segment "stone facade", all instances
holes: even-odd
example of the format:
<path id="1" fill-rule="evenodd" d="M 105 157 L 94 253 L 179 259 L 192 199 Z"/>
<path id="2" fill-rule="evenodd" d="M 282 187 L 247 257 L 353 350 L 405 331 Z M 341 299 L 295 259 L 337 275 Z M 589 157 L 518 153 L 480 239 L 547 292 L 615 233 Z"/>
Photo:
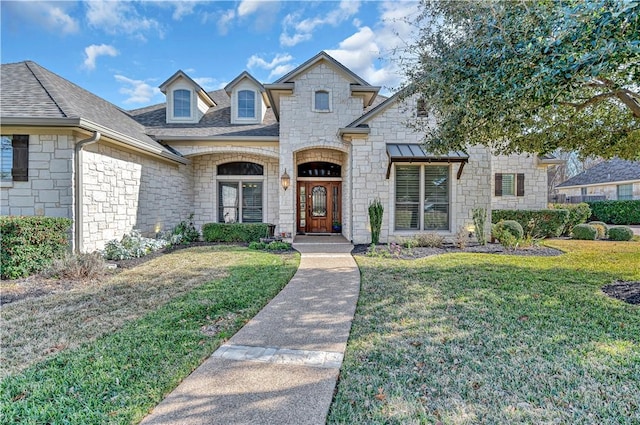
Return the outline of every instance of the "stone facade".
<path id="1" fill-rule="evenodd" d="M 546 208 L 548 200 L 547 185 L 547 168 L 543 165 L 538 165 L 537 158 L 530 155 L 523 154 L 507 156 L 501 155 L 491 157 L 492 171 L 493 175 L 496 173 L 512 173 L 510 174 L 522 173 L 525 175 L 524 196 L 495 196 L 495 181 L 492 175 L 491 182 L 491 204 L 493 209 L 525 209 L 536 210 Z"/>

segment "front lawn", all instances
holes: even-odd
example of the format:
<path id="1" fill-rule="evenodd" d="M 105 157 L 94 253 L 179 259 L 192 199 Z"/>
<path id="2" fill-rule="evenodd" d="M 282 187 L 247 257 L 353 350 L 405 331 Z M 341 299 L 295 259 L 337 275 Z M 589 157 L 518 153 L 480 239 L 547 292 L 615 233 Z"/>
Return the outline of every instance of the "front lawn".
<path id="1" fill-rule="evenodd" d="M 2 366 L 4 379 L 0 383 L 0 423 L 21 423 L 30 424 L 61 423 L 78 424 L 137 423 L 169 392 L 219 346 L 249 320 L 286 285 L 297 269 L 299 256 L 295 254 L 276 255 L 237 247 L 202 247 L 176 251 L 129 270 L 124 270 L 108 281 L 72 291 L 13 302 L 2 307 Z"/>
<path id="2" fill-rule="evenodd" d="M 600 287 L 615 281 L 640 281 L 640 242 L 622 242 L 557 240 L 548 242 L 549 246 L 563 250 L 567 254 L 556 257 L 523 257 L 481 254 L 447 254 L 409 261 L 357 256 L 362 276 L 361 293 L 336 396 L 327 423 L 467 424 L 532 423 L 593 424 L 640 424 L 640 307 L 624 303 L 603 294 Z"/>

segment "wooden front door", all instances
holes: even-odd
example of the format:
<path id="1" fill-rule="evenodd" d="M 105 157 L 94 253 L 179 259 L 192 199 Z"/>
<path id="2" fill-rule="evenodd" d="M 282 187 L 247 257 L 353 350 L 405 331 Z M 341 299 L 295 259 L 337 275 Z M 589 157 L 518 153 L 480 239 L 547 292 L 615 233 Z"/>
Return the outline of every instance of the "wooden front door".
<path id="1" fill-rule="evenodd" d="M 299 181 L 298 186 L 298 232 L 303 233 L 333 233 L 332 223 L 341 221 L 341 182 L 331 181 Z"/>

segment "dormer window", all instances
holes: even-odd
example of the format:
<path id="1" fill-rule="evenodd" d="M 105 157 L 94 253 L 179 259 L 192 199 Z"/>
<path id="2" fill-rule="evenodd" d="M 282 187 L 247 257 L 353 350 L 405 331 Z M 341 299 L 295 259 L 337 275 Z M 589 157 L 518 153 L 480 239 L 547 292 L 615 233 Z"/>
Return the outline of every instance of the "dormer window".
<path id="1" fill-rule="evenodd" d="M 173 92 L 173 114 L 174 118 L 191 118 L 191 91 L 183 89 L 178 89 Z"/>
<path id="2" fill-rule="evenodd" d="M 256 118 L 255 109 L 255 92 L 250 90 L 242 90 L 238 92 L 238 118 Z"/>
<path id="3" fill-rule="evenodd" d="M 314 92 L 314 104 L 313 109 L 317 112 L 330 112 L 330 93 L 325 90 L 319 90 Z"/>

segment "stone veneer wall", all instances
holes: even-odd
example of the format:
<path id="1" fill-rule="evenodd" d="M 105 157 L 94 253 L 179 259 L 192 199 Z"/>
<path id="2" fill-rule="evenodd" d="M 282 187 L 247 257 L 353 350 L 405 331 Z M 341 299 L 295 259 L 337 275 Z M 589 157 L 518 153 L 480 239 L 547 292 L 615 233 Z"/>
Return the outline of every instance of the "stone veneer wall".
<path id="1" fill-rule="evenodd" d="M 354 139 L 352 143 L 353 149 L 353 199 L 352 204 L 354 220 L 354 228 L 353 239 L 354 243 L 367 243 L 371 242 L 370 225 L 368 218 L 368 204 L 378 196 L 385 208 L 381 233 L 381 242 L 389 242 L 413 235 L 414 231 L 395 231 L 395 169 L 393 165 L 389 178 L 386 179 L 388 160 L 386 149 L 386 143 L 420 143 L 421 136 L 403 124 L 412 109 L 405 104 L 396 103 L 374 117 L 368 123 L 371 129 L 368 139 Z M 490 210 L 490 182 L 491 166 L 490 155 L 486 149 L 474 146 L 469 148 L 470 160 L 465 166 L 460 180 L 456 179 L 459 163 L 450 164 L 450 227 L 448 231 L 436 232 L 449 237 L 455 234 L 459 227 L 473 224 L 471 209 L 481 207 Z M 433 165 L 447 165 L 440 163 L 433 163 Z M 424 231 L 429 234 L 435 231 Z"/>
<path id="2" fill-rule="evenodd" d="M 149 237 L 160 231 L 170 229 L 193 212 L 193 188 L 191 167 L 157 159 L 103 143 L 97 143 L 85 147 L 82 153 L 82 199 L 83 241 L 81 250 L 87 252 L 102 249 L 107 241 L 120 238 L 133 229 L 137 229 Z"/>
<path id="3" fill-rule="evenodd" d="M 73 218 L 73 186 L 72 182 L 73 170 L 73 149 L 74 141 L 73 136 L 69 134 L 31 134 L 29 138 L 29 161 L 28 182 L 2 182 L 0 205 L 1 215 L 13 215 L 62 217 Z M 12 132 L 3 129 L 3 134 L 11 134 Z M 26 134 L 17 130 L 14 134 Z"/>
<path id="4" fill-rule="evenodd" d="M 530 209 L 535 210 L 547 208 L 548 197 L 547 188 L 547 167 L 543 165 L 538 167 L 536 157 L 531 155 L 522 154 L 506 156 L 502 155 L 493 157 L 492 164 L 491 191 L 492 209 Z M 516 196 L 507 196 L 495 197 L 495 182 L 494 177 L 495 173 L 525 173 L 525 179 L 524 196 L 520 197 Z"/>
<path id="5" fill-rule="evenodd" d="M 348 163 L 349 144 L 340 140 L 337 135 L 337 130 L 363 114 L 363 99 L 350 95 L 350 81 L 333 67 L 322 61 L 304 73 L 296 77 L 294 93 L 288 96 L 282 96 L 280 100 L 280 153 L 279 176 L 285 169 L 292 177 L 291 189 L 280 197 L 279 215 L 281 231 L 294 234 L 296 230 L 296 190 L 295 171 L 304 155 L 314 155 L 310 153 L 302 153 L 314 148 L 333 150 L 346 153 L 345 159 Z M 351 220 L 348 207 L 351 202 L 348 194 L 352 191 L 349 185 L 349 166 L 344 166 L 343 171 L 343 234 L 349 237 L 350 231 L 349 224 Z M 330 93 L 331 112 L 316 112 L 312 110 L 314 91 L 325 90 Z"/>
<path id="6" fill-rule="evenodd" d="M 243 176 L 242 180 L 263 180 L 263 221 L 278 226 L 278 203 L 279 191 L 281 191 L 278 170 L 278 159 L 271 156 L 263 156 L 239 152 L 235 153 L 230 152 L 205 154 L 191 158 L 194 172 L 194 201 L 195 223 L 199 228 L 204 224 L 218 221 L 218 200 L 217 165 L 229 162 L 245 161 L 257 163 L 264 166 L 264 176 Z M 233 176 L 224 176 L 228 180 L 233 180 Z"/>

